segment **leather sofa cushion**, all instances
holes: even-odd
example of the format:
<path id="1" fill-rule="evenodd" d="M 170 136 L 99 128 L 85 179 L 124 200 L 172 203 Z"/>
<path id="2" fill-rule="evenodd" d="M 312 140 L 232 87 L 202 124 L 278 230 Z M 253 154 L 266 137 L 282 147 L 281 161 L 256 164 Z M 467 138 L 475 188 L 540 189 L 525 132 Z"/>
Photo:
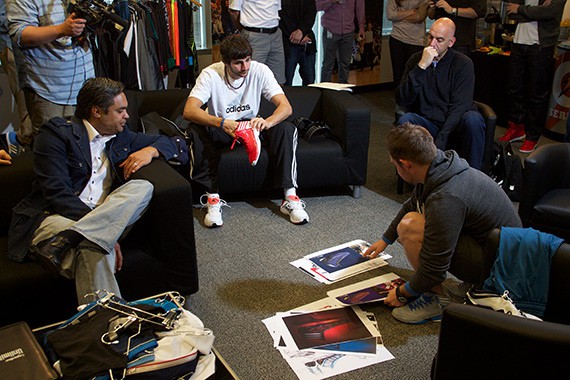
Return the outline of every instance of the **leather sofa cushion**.
<path id="1" fill-rule="evenodd" d="M 570 188 L 559 189 L 553 190 L 545 194 L 535 205 L 533 209 L 532 220 L 533 224 L 538 224 L 555 227 L 559 229 L 570 230 Z"/>

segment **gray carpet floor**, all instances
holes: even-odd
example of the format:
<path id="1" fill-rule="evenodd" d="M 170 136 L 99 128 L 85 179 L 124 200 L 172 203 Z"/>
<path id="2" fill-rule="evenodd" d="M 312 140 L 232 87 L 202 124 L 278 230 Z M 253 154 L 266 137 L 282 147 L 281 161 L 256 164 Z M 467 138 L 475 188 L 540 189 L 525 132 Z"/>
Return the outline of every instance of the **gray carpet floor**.
<path id="1" fill-rule="evenodd" d="M 187 305 L 216 335 L 215 346 L 240 379 L 296 379 L 296 375 L 273 346 L 271 337 L 261 321 L 277 312 L 289 310 L 325 297 L 327 291 L 385 273 L 393 272 L 407 279 L 411 272 L 400 246 L 396 244 L 388 249 L 393 256 L 388 266 L 330 285 L 321 284 L 288 263 L 310 253 L 355 239 L 362 239 L 375 242 L 399 209 L 400 205 L 409 195 L 409 189 L 402 195 L 396 194 L 396 171 L 389 162 L 383 138 L 393 122 L 393 97 L 389 90 L 355 95 L 370 107 L 372 119 L 367 184 L 360 199 L 355 199 L 348 195 L 306 196 L 301 188 L 298 192 L 305 202 L 312 222 L 302 226 L 294 226 L 279 212 L 278 199 L 231 199 L 231 208 L 224 208 L 224 227 L 212 230 L 205 228 L 202 222 L 204 210 L 195 209 L 195 226 L 200 282 L 200 291 L 188 298 Z M 432 360 L 437 348 L 438 323 L 415 326 L 402 324 L 391 318 L 390 309 L 380 304 L 370 304 L 364 309 L 375 312 L 386 347 L 396 359 L 334 377 L 340 379 L 428 379 Z"/>
<path id="2" fill-rule="evenodd" d="M 388 251 L 395 257 L 389 261 L 389 266 L 365 273 L 331 285 L 321 284 L 291 265 L 290 262 L 315 251 L 356 239 L 376 241 L 400 207 L 398 203 L 364 188 L 362 197 L 358 200 L 346 195 L 305 198 L 311 219 L 311 223 L 301 226 L 292 225 L 278 210 L 278 200 L 269 201 L 231 202 L 231 208 L 224 208 L 224 226 L 218 229 L 208 230 L 199 223 L 203 216 L 203 210 L 195 210 L 196 231 L 200 284 L 200 291 L 188 298 L 187 307 L 202 319 L 206 326 L 212 329 L 216 337 L 215 346 L 240 379 L 295 379 L 296 376 L 272 345 L 272 339 L 261 320 L 281 311 L 286 311 L 325 297 L 327 291 L 385 273 L 394 272 L 405 278 L 409 276 L 410 270 L 400 246 L 394 244 Z M 427 379 L 437 344 L 438 324 L 432 323 L 419 326 L 408 326 L 395 321 L 391 316 L 388 308 L 382 305 L 372 305 L 364 309 L 375 312 L 386 347 L 397 359 L 338 376 L 339 379 L 369 378 L 396 379 Z"/>

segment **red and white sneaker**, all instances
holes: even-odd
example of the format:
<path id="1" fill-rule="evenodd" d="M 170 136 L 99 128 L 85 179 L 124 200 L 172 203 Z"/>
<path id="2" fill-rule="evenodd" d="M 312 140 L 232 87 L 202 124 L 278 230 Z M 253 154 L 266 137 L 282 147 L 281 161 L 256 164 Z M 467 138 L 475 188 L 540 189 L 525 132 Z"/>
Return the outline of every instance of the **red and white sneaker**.
<path id="1" fill-rule="evenodd" d="M 504 135 L 498 139 L 501 142 L 512 142 L 521 140 L 525 138 L 525 129 L 524 124 L 520 123 L 515 123 L 508 121 L 508 128 Z"/>
<path id="2" fill-rule="evenodd" d="M 291 223 L 298 225 L 308 223 L 310 218 L 305 210 L 305 204 L 298 196 L 294 195 L 290 195 L 283 201 L 280 207 L 280 211 L 284 214 L 289 215 Z"/>
<path id="3" fill-rule="evenodd" d="M 537 141 L 535 141 L 525 140 L 522 145 L 519 149 L 519 152 L 527 154 L 532 152 L 536 149 L 537 145 Z"/>
<path id="4" fill-rule="evenodd" d="M 207 227 L 212 228 L 221 227 L 223 224 L 221 206 L 227 206 L 229 207 L 225 201 L 219 198 L 219 196 L 209 196 L 207 193 L 201 196 L 200 201 L 203 207 L 207 207 L 207 212 L 204 219 L 204 223 Z M 204 203 L 204 197 L 208 199 Z"/>
<path id="5" fill-rule="evenodd" d="M 232 144 L 231 148 L 232 150 L 237 140 L 244 145 L 251 165 L 254 166 L 256 165 L 260 156 L 261 150 L 261 143 L 259 137 L 259 131 L 251 126 L 250 121 L 240 121 L 235 131 L 235 138 Z"/>

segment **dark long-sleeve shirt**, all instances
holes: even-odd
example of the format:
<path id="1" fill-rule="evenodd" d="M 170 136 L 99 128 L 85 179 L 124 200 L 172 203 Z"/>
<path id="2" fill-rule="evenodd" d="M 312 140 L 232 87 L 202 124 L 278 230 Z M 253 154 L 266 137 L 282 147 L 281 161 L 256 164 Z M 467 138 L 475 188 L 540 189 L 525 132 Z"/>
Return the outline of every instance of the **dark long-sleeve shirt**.
<path id="1" fill-rule="evenodd" d="M 439 152 L 430 165 L 424 184 L 417 184 L 411 196 L 402 206 L 400 211 L 383 235 L 383 241 L 394 242 L 398 238 L 397 226 L 407 212 L 422 212 L 426 218 L 423 243 L 419 255 L 419 267 L 409 282 L 411 289 L 418 293 L 425 292 L 444 281 L 457 245 L 460 235 L 466 235 L 470 237 L 482 247 L 486 244 L 490 231 L 501 226 L 521 227 L 520 218 L 506 194 L 490 177 L 478 170 L 471 167 L 453 151 Z"/>
<path id="2" fill-rule="evenodd" d="M 473 100 L 475 77 L 473 63 L 467 56 L 449 49 L 436 66 L 432 65 L 425 70 L 421 69 L 418 65 L 423 52 L 416 53 L 408 60 L 402 80 L 395 93 L 397 104 L 428 119 L 439 127 L 439 132 L 435 140 L 436 146 L 442 150 L 446 148 L 449 135 L 453 129 L 457 127 L 463 114 L 468 111 L 474 109 Z"/>
<path id="3" fill-rule="evenodd" d="M 315 36 L 312 30 L 316 16 L 316 6 L 314 0 L 282 0 L 281 7 L 282 7 L 279 13 L 280 19 L 280 28 L 283 34 L 283 40 L 286 57 L 289 53 L 289 47 L 293 44 L 289 41 L 289 37 L 293 31 L 300 29 L 303 33 L 303 37 L 307 36 L 311 39 L 312 43 L 306 46 L 306 51 L 308 55 L 316 52 L 316 41 Z"/>
<path id="4" fill-rule="evenodd" d="M 540 0 L 538 6 L 524 5 L 520 5 L 518 9 L 519 16 L 513 17 L 520 22 L 538 21 L 538 26 L 539 42 L 541 47 L 549 47 L 555 45 L 557 42 L 560 30 L 560 22 L 565 6 L 566 0 L 552 0 L 548 6 L 543 5 L 544 0 Z"/>
<path id="5" fill-rule="evenodd" d="M 442 17 L 452 18 L 456 26 L 456 30 L 455 35 L 456 39 L 455 46 L 466 46 L 471 50 L 475 49 L 475 43 L 477 24 L 477 18 L 473 19 L 451 15 L 447 13 L 441 8 L 435 8 L 434 19 L 438 19 Z M 485 16 L 487 11 L 487 0 L 447 0 L 448 4 L 452 7 L 459 8 L 472 8 L 477 14 L 479 19 Z"/>

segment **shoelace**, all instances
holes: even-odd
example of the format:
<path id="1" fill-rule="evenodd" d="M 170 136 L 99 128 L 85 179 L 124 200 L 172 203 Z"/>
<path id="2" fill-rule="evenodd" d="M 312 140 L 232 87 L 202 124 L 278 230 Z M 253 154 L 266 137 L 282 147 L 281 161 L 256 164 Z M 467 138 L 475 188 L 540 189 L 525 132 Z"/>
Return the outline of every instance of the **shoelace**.
<path id="1" fill-rule="evenodd" d="M 292 210 L 297 209 L 302 209 L 306 208 L 306 205 L 304 201 L 299 198 L 296 200 L 295 201 L 287 198 L 285 203 L 284 206 L 288 209 Z"/>
<path id="2" fill-rule="evenodd" d="M 202 206 L 202 208 L 207 207 L 208 207 L 209 203 L 208 204 L 208 199 L 206 194 L 205 194 L 200 197 L 200 202 Z M 224 200 L 220 198 L 218 198 L 219 200 L 218 204 L 215 206 L 219 206 L 220 209 L 223 206 L 230 208 L 232 207 Z M 203 200 L 205 196 L 206 200 L 206 201 Z"/>
<path id="3" fill-rule="evenodd" d="M 238 133 L 246 129 L 252 129 L 252 128 L 249 121 L 240 121 L 235 131 L 235 135 L 234 139 L 230 148 L 231 150 L 233 149 L 236 142 L 240 142 L 241 137 Z"/>
<path id="4" fill-rule="evenodd" d="M 420 297 L 415 301 L 409 304 L 410 309 L 415 310 L 424 308 L 430 305 L 432 300 L 432 297 L 428 297 L 424 295 Z"/>

